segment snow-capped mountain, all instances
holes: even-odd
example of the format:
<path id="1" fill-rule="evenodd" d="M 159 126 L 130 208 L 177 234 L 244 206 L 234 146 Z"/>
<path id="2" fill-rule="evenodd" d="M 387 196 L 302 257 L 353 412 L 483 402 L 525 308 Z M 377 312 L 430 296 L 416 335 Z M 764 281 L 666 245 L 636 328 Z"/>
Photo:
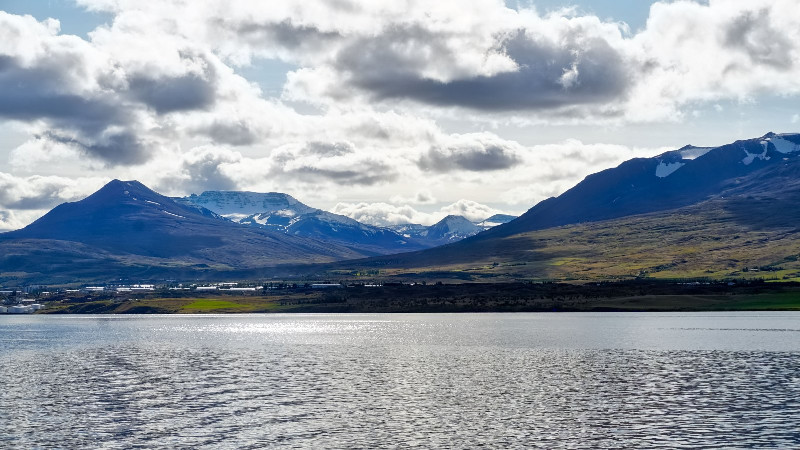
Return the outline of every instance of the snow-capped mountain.
<path id="1" fill-rule="evenodd" d="M 182 203 L 206 208 L 232 221 L 258 228 L 273 230 L 296 236 L 309 237 L 324 241 L 330 241 L 372 254 L 386 254 L 423 249 L 431 246 L 426 243 L 416 241 L 390 229 L 363 224 L 351 218 L 311 207 L 300 202 L 288 194 L 278 193 L 262 193 L 227 191 L 206 191 L 199 195 L 194 194 L 177 200 Z"/>
<path id="2" fill-rule="evenodd" d="M 484 230 L 484 228 L 477 225 L 460 215 L 448 215 L 440 221 L 429 227 L 425 233 L 425 237 L 429 240 L 448 242 L 454 242 L 476 234 Z"/>
<path id="3" fill-rule="evenodd" d="M 791 163 L 800 156 L 800 134 L 781 134 L 769 133 L 759 138 L 738 141 L 717 147 L 700 147 L 688 146 L 650 158 L 637 158 L 629 160 L 616 167 L 587 176 L 583 181 L 559 196 L 542 201 L 517 219 L 492 229 L 482 236 L 487 237 L 508 235 L 556 226 L 609 219 L 644 213 L 667 210 L 689 205 L 705 200 L 736 184 L 738 179 L 772 165 Z"/>
<path id="4" fill-rule="evenodd" d="M 463 216 L 459 215 L 450 215 L 435 224 L 430 226 L 426 226 L 418 224 L 403 224 L 391 226 L 394 231 L 419 241 L 425 242 L 432 246 L 455 242 L 474 235 L 493 227 L 510 221 L 516 218 L 516 216 L 501 214 L 497 214 L 478 222 L 472 222 Z"/>
<path id="5" fill-rule="evenodd" d="M 84 276 L 101 279 L 117 279 L 124 276 L 149 277 L 180 276 L 194 277 L 209 271 L 238 270 L 280 265 L 325 262 L 369 256 L 372 252 L 360 252 L 348 246 L 272 231 L 243 226 L 221 218 L 216 214 L 200 206 L 182 204 L 151 190 L 139 182 L 113 180 L 92 195 L 80 201 L 61 204 L 39 219 L 22 229 L 0 234 L 0 272 L 25 272 L 57 279 L 61 277 Z"/>
<path id="6" fill-rule="evenodd" d="M 175 200 L 183 204 L 207 209 L 225 218 L 241 224 L 278 231 L 293 235 L 333 241 L 377 254 L 386 254 L 423 249 L 460 240 L 516 218 L 508 215 L 498 214 L 474 224 L 462 216 L 448 216 L 430 227 L 417 224 L 405 224 L 388 227 L 381 227 L 364 224 L 345 216 L 314 208 L 304 204 L 288 194 L 274 192 L 264 193 L 229 191 L 206 191 L 199 195 L 195 194 Z"/>
<path id="7" fill-rule="evenodd" d="M 236 222 L 241 222 L 249 218 L 248 222 L 255 222 L 261 224 L 269 223 L 269 215 L 275 215 L 274 223 L 288 222 L 288 218 L 296 217 L 317 210 L 300 202 L 288 194 L 274 192 L 264 193 L 233 191 L 206 191 L 199 195 L 193 194 L 187 197 L 175 199 L 179 202 L 203 207 Z M 257 221 L 255 216 L 259 216 Z"/>

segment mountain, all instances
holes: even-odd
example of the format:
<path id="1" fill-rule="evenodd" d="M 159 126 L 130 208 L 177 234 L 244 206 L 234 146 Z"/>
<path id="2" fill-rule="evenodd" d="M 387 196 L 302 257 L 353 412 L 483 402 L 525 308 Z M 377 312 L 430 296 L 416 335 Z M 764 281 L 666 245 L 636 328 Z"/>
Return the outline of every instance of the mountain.
<path id="1" fill-rule="evenodd" d="M 273 192 L 269 193 L 261 193 L 237 191 L 206 191 L 199 195 L 195 194 L 181 198 L 174 198 L 180 203 L 202 207 L 237 222 L 247 221 L 254 222 L 267 226 L 273 225 L 277 228 L 288 226 L 291 219 L 317 210 L 304 204 L 287 194 Z M 270 221 L 270 215 L 274 217 Z"/>
<path id="2" fill-rule="evenodd" d="M 435 224 L 430 226 L 426 226 L 418 224 L 406 224 L 394 225 L 390 227 L 394 231 L 408 237 L 424 243 L 431 247 L 455 242 L 475 235 L 488 229 L 510 221 L 516 218 L 516 216 L 501 214 L 496 214 L 482 221 L 476 222 L 472 222 L 463 216 L 457 215 L 449 215 L 444 218 Z"/>
<path id="3" fill-rule="evenodd" d="M 457 215 L 448 215 L 440 221 L 426 229 L 425 236 L 429 241 L 448 243 L 457 241 L 476 234 L 485 229 L 471 222 L 463 216 Z"/>
<path id="4" fill-rule="evenodd" d="M 139 182 L 114 180 L 90 196 L 78 202 L 61 204 L 39 219 L 23 229 L 0 234 L 0 279 L 31 276 L 69 279 L 73 275 L 90 273 L 99 278 L 135 276 L 165 276 L 171 274 L 190 276 L 211 270 L 220 271 L 289 264 L 332 261 L 371 255 L 328 242 L 244 226 L 223 219 L 206 208 L 178 203 L 147 188 Z"/>
<path id="5" fill-rule="evenodd" d="M 656 211 L 663 211 L 693 204 L 719 194 L 738 178 L 754 172 L 764 167 L 780 163 L 786 159 L 796 159 L 800 150 L 800 134 L 781 134 L 769 133 L 760 138 L 744 140 L 713 148 L 703 148 L 688 146 L 651 158 L 636 158 L 625 162 L 615 168 L 605 170 L 589 176 L 560 196 L 542 201 L 517 219 L 494 228 L 482 235 L 486 238 L 512 235 L 517 233 L 575 223 L 591 222 Z"/>
<path id="6" fill-rule="evenodd" d="M 331 265 L 338 272 L 378 268 L 387 276 L 440 276 L 468 279 L 539 278 L 607 279 L 617 277 L 653 276 L 664 277 L 738 277 L 746 267 L 766 268 L 772 276 L 800 279 L 800 229 L 796 224 L 800 216 L 796 207 L 800 202 L 800 135 L 770 133 L 762 137 L 713 148 L 686 147 L 651 158 L 637 158 L 591 176 L 560 196 L 540 202 L 519 218 L 459 242 L 423 251 Z"/>
<path id="7" fill-rule="evenodd" d="M 205 208 L 235 222 L 261 228 L 275 230 L 298 236 L 310 237 L 350 247 L 358 251 L 379 255 L 391 254 L 419 250 L 449 243 L 474 235 L 489 228 L 513 220 L 515 216 L 498 214 L 478 223 L 471 222 L 462 216 L 448 216 L 435 225 L 405 224 L 381 227 L 360 223 L 351 218 L 307 206 L 288 194 L 272 192 L 266 193 L 231 191 L 206 191 L 199 195 L 195 194 L 174 200 L 182 204 Z"/>
<path id="8" fill-rule="evenodd" d="M 307 206 L 285 193 L 261 193 L 230 191 L 206 191 L 201 194 L 175 199 L 178 203 L 206 208 L 232 221 L 253 227 L 278 231 L 294 236 L 307 237 L 340 245 L 368 255 L 382 255 L 428 248 L 435 245 L 426 241 L 419 241 L 396 232 L 391 229 L 364 224 L 347 217 Z"/>
<path id="9" fill-rule="evenodd" d="M 517 216 L 515 216 L 504 214 L 496 214 L 475 224 L 485 230 L 499 225 L 507 223 L 517 218 Z"/>

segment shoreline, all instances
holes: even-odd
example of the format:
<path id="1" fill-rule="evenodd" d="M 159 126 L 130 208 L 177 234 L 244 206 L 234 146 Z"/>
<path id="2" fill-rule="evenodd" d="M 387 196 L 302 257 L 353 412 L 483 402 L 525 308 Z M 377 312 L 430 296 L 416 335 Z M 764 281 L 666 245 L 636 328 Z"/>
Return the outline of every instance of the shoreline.
<path id="1" fill-rule="evenodd" d="M 334 289 L 290 289 L 280 292 L 191 292 L 157 291 L 145 294 L 89 293 L 54 295 L 44 301 L 45 307 L 36 314 L 160 314 L 227 313 L 446 313 L 469 312 L 661 312 L 714 311 L 800 311 L 800 283 L 769 283 L 748 281 L 734 284 L 722 283 L 693 283 L 630 282 L 577 285 L 562 283 L 508 283 L 486 284 L 351 286 Z"/>

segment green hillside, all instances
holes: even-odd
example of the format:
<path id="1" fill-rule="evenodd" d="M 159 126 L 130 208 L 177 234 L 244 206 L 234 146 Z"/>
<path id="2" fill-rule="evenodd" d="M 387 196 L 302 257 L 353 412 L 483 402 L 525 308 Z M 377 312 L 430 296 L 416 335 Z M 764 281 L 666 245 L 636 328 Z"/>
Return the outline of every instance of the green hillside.
<path id="1" fill-rule="evenodd" d="M 710 200 L 694 206 L 666 212 L 626 217 L 621 219 L 560 227 L 523 233 L 507 237 L 468 241 L 426 251 L 360 261 L 331 267 L 331 271 L 340 275 L 377 272 L 382 276 L 497 281 L 518 279 L 596 280 L 644 277 L 667 279 L 686 278 L 754 278 L 800 279 L 800 235 L 796 226 L 800 213 L 793 205 L 800 204 L 800 196 L 791 193 L 780 198 L 745 195 Z"/>

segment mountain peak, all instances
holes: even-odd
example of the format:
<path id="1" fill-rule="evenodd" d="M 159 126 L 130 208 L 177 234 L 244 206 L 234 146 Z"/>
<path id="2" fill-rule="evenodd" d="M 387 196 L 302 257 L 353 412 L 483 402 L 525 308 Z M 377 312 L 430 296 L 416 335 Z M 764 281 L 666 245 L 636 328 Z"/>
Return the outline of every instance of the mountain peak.
<path id="1" fill-rule="evenodd" d="M 239 219 L 256 214 L 273 213 L 280 211 L 291 211 L 293 215 L 309 213 L 317 210 L 300 202 L 290 195 L 276 192 L 263 193 L 240 191 L 205 191 L 199 195 L 193 194 L 187 197 L 175 199 L 184 204 L 191 204 L 203 207 L 229 218 Z"/>
<path id="2" fill-rule="evenodd" d="M 441 240 L 453 242 L 475 234 L 483 230 L 483 228 L 473 223 L 463 216 L 459 215 L 449 215 L 427 229 L 426 236 L 430 239 Z"/>
<path id="3" fill-rule="evenodd" d="M 134 180 L 125 181 L 114 179 L 106 184 L 100 189 L 85 199 L 88 203 L 97 202 L 103 203 L 112 201 L 121 202 L 134 201 L 138 200 L 145 201 L 155 201 L 160 203 L 164 197 L 157 193 L 138 181 Z"/>
<path id="4" fill-rule="evenodd" d="M 461 215 L 457 215 L 451 214 L 452 215 L 448 215 L 438 222 L 440 224 L 454 222 L 469 222 L 471 223 L 467 218 Z"/>

